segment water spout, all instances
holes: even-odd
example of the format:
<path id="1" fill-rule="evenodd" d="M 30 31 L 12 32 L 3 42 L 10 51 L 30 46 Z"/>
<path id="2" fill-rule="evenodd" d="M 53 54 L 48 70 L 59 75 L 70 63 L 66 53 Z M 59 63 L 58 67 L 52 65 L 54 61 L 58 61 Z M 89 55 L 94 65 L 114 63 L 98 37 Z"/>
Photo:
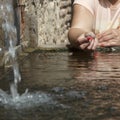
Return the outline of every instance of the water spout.
<path id="1" fill-rule="evenodd" d="M 17 89 L 17 85 L 21 80 L 21 76 L 20 74 L 18 65 L 17 60 L 16 51 L 15 46 L 16 48 L 18 38 L 17 37 L 17 32 L 15 24 L 14 26 L 15 21 L 14 16 L 15 18 L 14 13 L 13 4 L 13 0 L 3 0 L 5 1 L 1 1 L 0 8 L 1 12 L 1 16 L 0 16 L 3 22 L 2 25 L 3 31 L 4 29 L 5 37 L 5 51 L 7 51 L 7 54 L 4 55 L 4 63 L 7 64 L 11 64 L 13 70 L 14 78 L 14 82 L 13 80 L 10 86 L 10 91 L 13 98 L 14 99 L 19 96 Z"/>

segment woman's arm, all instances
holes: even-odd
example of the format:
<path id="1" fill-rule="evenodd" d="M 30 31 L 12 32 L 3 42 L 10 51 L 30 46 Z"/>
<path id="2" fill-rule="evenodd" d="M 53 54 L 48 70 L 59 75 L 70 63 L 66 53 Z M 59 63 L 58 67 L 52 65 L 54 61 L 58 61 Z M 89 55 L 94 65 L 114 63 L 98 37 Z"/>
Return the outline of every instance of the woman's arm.
<path id="1" fill-rule="evenodd" d="M 78 4 L 75 4 L 73 7 L 73 15 L 72 20 L 71 27 L 68 33 L 68 38 L 72 46 L 81 48 L 83 44 L 87 45 L 88 43 L 87 44 L 86 43 L 87 42 L 85 37 L 84 38 L 84 34 L 91 32 L 93 30 L 94 18 L 94 17 L 90 11 L 84 7 Z"/>

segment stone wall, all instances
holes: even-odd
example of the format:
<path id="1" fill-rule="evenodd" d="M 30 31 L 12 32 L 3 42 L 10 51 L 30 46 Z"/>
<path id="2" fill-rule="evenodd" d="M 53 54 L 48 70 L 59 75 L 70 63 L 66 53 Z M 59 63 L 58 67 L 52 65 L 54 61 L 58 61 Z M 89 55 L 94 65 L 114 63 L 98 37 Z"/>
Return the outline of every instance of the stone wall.
<path id="1" fill-rule="evenodd" d="M 72 0 L 20 0 L 23 2 L 21 3 L 25 5 L 24 13 L 23 17 L 25 22 L 24 23 L 24 30 L 22 36 L 23 36 L 20 42 L 21 43 L 22 43 L 28 47 L 51 47 L 64 46 L 69 43 L 68 42 L 67 35 L 68 29 L 70 25 L 71 15 L 71 6 Z M 3 47 L 4 45 L 4 34 L 1 27 L 0 28 L 0 47 Z M 1 25 L 1 20 L 0 23 Z"/>
<path id="2" fill-rule="evenodd" d="M 71 5 L 72 1 L 68 0 L 24 0 L 25 2 L 25 17 L 24 15 L 25 23 L 25 27 L 23 41 L 27 41 L 29 46 L 32 47 L 50 47 L 63 46 L 67 44 L 68 44 L 67 34 L 69 26 L 70 26 L 71 14 Z"/>
<path id="3" fill-rule="evenodd" d="M 42 47 L 42 48 L 55 47 L 63 47 L 67 44 L 69 43 L 67 37 L 67 33 L 70 26 L 71 14 L 71 5 L 72 1 L 70 0 L 21 0 L 23 5 L 25 5 L 24 13 L 22 17 L 23 17 L 24 21 L 24 30 L 22 36 L 20 40 L 20 44 L 28 48 L 29 47 L 37 48 Z M 4 32 L 2 29 L 2 25 L 3 21 L 4 20 L 0 19 L 0 50 L 3 50 L 5 47 Z M 19 20 L 15 20 L 17 24 L 18 30 L 21 26 L 19 24 Z M 3 52 L 0 51 L 0 63 L 1 63 L 1 59 L 3 55 Z M 20 48 L 21 51 L 21 46 L 17 46 L 16 48 Z M 15 6 L 15 10 L 17 9 Z M 17 14 L 17 11 L 16 12 Z M 20 14 L 20 11 L 19 12 Z M 0 65 L 1 67 L 1 64 Z"/>

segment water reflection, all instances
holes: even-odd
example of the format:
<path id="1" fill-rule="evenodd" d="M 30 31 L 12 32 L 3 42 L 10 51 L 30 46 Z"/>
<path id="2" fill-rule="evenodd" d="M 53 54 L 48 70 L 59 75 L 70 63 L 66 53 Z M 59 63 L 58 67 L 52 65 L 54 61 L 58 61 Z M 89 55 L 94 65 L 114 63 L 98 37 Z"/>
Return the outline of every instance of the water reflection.
<path id="1" fill-rule="evenodd" d="M 97 52 L 97 53 L 94 54 L 96 55 L 92 55 L 88 58 L 84 58 L 85 56 L 84 54 L 84 56 L 78 53 L 79 54 L 71 56 L 72 61 L 73 60 L 76 59 L 76 62 L 73 63 L 75 64 L 72 64 L 76 70 L 75 74 L 75 78 L 79 81 L 85 81 L 85 82 L 90 80 L 91 83 L 96 81 L 97 79 L 97 82 L 103 80 L 107 81 L 111 83 L 112 80 L 117 79 L 115 80 L 120 79 L 120 69 L 119 65 L 120 53 L 103 53 L 105 54 L 101 53 Z M 76 64 L 76 67 L 75 65 Z"/>
<path id="2" fill-rule="evenodd" d="M 86 97 L 87 105 L 87 112 L 89 112 L 88 116 L 91 115 L 92 115 L 91 118 L 96 120 L 97 119 L 102 119 L 106 120 L 113 119 L 118 119 L 119 110 L 120 106 L 119 102 L 120 102 L 119 97 L 120 99 L 119 91 L 120 87 L 120 81 L 119 83 L 120 77 L 120 67 L 119 65 L 120 53 L 101 53 L 97 52 L 96 54 L 95 52 L 95 56 L 89 56 L 89 58 L 84 58 L 84 55 L 78 53 L 73 54 L 70 58 L 71 59 L 70 63 L 70 67 L 71 67 L 71 63 L 74 70 L 74 76 L 76 83 L 75 87 L 81 89 L 88 91 L 88 96 Z M 93 113 L 97 114 L 96 115 L 91 114 Z"/>

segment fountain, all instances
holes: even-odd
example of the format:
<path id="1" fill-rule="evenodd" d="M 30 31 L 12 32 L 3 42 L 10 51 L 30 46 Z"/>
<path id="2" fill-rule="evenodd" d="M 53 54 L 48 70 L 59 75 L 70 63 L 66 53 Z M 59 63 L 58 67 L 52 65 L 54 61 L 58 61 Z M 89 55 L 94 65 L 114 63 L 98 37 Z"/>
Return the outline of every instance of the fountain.
<path id="1" fill-rule="evenodd" d="M 28 93 L 28 89 L 26 89 L 25 93 L 24 93 L 20 95 L 18 91 L 18 84 L 21 80 L 21 75 L 19 71 L 19 66 L 17 60 L 16 48 L 17 42 L 17 33 L 16 26 L 14 24 L 14 16 L 13 1 L 11 0 L 2 0 L 0 4 L 1 17 L 3 22 L 2 23 L 2 29 L 4 30 L 5 36 L 5 45 L 4 52 L 5 50 L 4 58 L 3 60 L 5 65 L 9 63 L 10 64 L 13 72 L 14 78 L 15 79 L 10 82 L 10 94 L 6 94 L 8 93 L 0 89 L 0 105 L 3 105 L 7 107 L 11 106 L 17 108 L 25 108 L 32 107 L 37 105 L 52 104 L 57 104 L 57 102 L 53 101 L 51 97 L 47 94 L 42 92 Z"/>
<path id="2" fill-rule="evenodd" d="M 60 51 L 45 51 L 43 50 L 31 52 L 30 54 L 19 62 L 17 62 L 18 57 L 16 49 L 17 39 L 17 33 L 16 28 L 14 24 L 14 16 L 13 11 L 12 0 L 0 0 L 0 23 L 2 20 L 2 30 L 4 30 L 4 36 L 5 42 L 5 47 L 1 47 L 0 43 L 0 52 L 5 53 L 4 61 L 7 65 L 10 65 L 9 70 L 4 72 L 4 68 L 0 68 L 0 120 L 84 120 L 111 120 L 109 119 L 115 120 L 120 118 L 119 102 L 120 98 L 120 81 L 120 68 L 119 64 L 120 58 L 120 52 L 113 53 L 110 51 L 104 52 L 95 51 L 96 55 L 95 57 L 89 54 L 89 55 L 82 52 Z M 35 39 L 39 43 L 38 45 L 40 46 L 44 44 L 49 46 L 53 41 L 55 45 L 59 44 L 59 40 L 57 41 L 58 37 L 62 41 L 61 33 L 66 33 L 63 31 L 61 31 L 61 21 L 60 24 L 55 23 L 55 26 L 52 26 L 51 22 L 55 21 L 55 14 L 58 15 L 56 10 L 60 10 L 56 2 L 64 2 L 64 6 L 69 1 L 61 0 L 49 0 L 45 3 L 46 0 L 25 0 L 26 4 L 28 3 L 32 4 L 32 7 L 28 6 L 26 7 L 27 15 L 33 10 L 35 14 L 28 20 L 29 27 L 31 31 L 26 37 L 30 37 L 34 43 L 34 36 L 36 36 L 40 39 Z M 55 13 L 54 16 L 52 21 L 50 15 L 47 19 L 45 15 L 48 14 L 47 8 L 52 9 L 51 11 Z M 51 25 L 46 29 L 53 29 L 48 31 L 50 32 L 42 35 L 42 31 L 46 31 L 44 25 L 48 25 L 49 22 Z M 57 28 L 60 30 L 57 30 L 54 36 L 57 39 L 53 39 L 51 31 L 55 31 L 53 30 Z M 35 22 L 38 14 L 40 15 L 37 20 L 40 20 L 40 16 L 42 19 L 39 23 Z M 43 17 L 42 14 L 46 11 Z M 52 39 L 49 42 L 48 38 Z M 39 27 L 39 31 L 36 31 L 38 28 Z M 31 34 L 32 31 L 35 35 Z M 55 9 L 54 9 L 54 5 L 56 5 Z M 20 66 L 20 72 L 18 71 Z M 39 12 L 43 9 L 40 14 Z M 39 32 L 40 33 L 39 37 L 38 36 Z M 42 7 L 39 5 L 43 5 Z M 0 38 L 1 41 L 1 35 Z"/>

